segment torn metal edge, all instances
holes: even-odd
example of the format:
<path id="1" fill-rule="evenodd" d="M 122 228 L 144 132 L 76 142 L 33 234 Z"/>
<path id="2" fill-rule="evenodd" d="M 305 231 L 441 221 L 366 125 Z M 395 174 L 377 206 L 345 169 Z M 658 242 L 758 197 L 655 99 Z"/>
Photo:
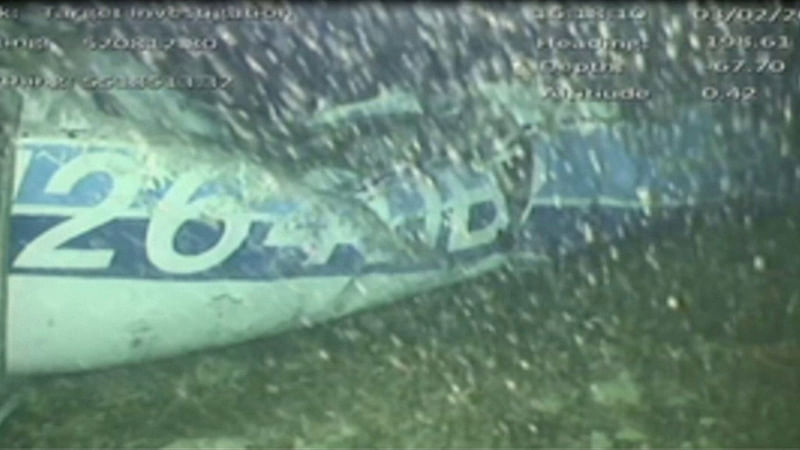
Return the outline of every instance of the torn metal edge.
<path id="1" fill-rule="evenodd" d="M 16 145 L 16 140 L 22 108 L 22 94 L 12 90 L 0 91 L 0 384 L 6 377 L 6 361 L 7 323 L 10 319 L 7 315 L 8 289 L 8 277 L 10 262 L 9 242 L 10 232 L 11 205 L 13 201 L 14 172 Z"/>

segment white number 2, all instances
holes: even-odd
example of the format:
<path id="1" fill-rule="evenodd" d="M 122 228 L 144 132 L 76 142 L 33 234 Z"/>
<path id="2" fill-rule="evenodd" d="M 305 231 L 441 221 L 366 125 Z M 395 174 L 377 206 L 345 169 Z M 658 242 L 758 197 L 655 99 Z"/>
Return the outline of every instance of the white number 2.
<path id="1" fill-rule="evenodd" d="M 21 268 L 62 268 L 95 269 L 108 267 L 114 255 L 114 249 L 64 249 L 58 248 L 70 240 L 110 221 L 121 211 L 128 207 L 136 197 L 140 182 L 134 160 L 121 154 L 111 153 L 87 153 L 70 161 L 56 172 L 45 187 L 44 193 L 68 195 L 77 183 L 84 178 L 95 173 L 108 173 L 113 181 L 111 189 L 103 200 L 96 206 L 79 213 L 43 233 L 27 245 L 15 260 L 14 266 Z"/>

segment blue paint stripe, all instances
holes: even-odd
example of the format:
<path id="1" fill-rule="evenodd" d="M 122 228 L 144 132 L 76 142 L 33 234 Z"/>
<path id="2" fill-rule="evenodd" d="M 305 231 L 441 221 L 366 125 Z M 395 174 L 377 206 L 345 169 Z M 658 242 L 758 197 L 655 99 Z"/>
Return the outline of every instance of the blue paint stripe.
<path id="1" fill-rule="evenodd" d="M 88 278 L 96 277 L 111 278 L 182 280 L 259 280 L 266 281 L 302 277 L 319 277 L 352 275 L 370 273 L 399 273 L 424 271 L 448 266 L 450 261 L 474 262 L 498 251 L 498 247 L 493 244 L 448 255 L 443 252 L 432 252 L 439 257 L 421 261 L 399 261 L 390 263 L 368 264 L 360 251 L 350 244 L 339 244 L 325 264 L 303 266 L 307 256 L 301 248 L 288 246 L 272 247 L 261 245 L 271 225 L 258 222 L 252 224 L 248 238 L 231 256 L 220 264 L 208 270 L 190 274 L 176 274 L 163 272 L 149 262 L 144 245 L 148 223 L 147 219 L 117 219 L 66 242 L 63 248 L 78 249 L 114 249 L 114 256 L 109 267 L 104 269 L 60 269 L 16 268 L 12 266 L 10 273 L 52 275 Z M 11 261 L 15 259 L 27 244 L 42 233 L 67 219 L 62 217 L 17 215 L 12 218 Z M 179 231 L 175 241 L 176 249 L 185 254 L 199 253 L 213 244 L 223 230 L 215 230 L 199 222 L 190 222 Z"/>

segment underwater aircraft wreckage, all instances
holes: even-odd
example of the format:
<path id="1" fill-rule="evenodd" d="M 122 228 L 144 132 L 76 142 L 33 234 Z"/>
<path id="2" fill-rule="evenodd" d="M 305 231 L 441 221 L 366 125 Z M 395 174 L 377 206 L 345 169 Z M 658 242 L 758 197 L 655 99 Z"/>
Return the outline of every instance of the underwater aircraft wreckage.
<path id="1" fill-rule="evenodd" d="M 555 254 L 577 250 L 596 240 L 613 240 L 676 217 L 688 209 L 717 204 L 742 192 L 779 197 L 797 178 L 790 160 L 758 163 L 780 171 L 763 177 L 748 172 L 764 143 L 753 136 L 751 155 L 743 155 L 744 166 L 720 153 L 711 109 L 700 106 L 674 114 L 668 124 L 643 127 L 623 121 L 612 102 L 576 104 L 543 101 L 529 85 L 484 84 L 477 90 L 504 107 L 520 131 L 478 159 L 435 158 L 404 165 L 401 157 L 377 177 L 323 162 L 298 170 L 230 155 L 211 140 L 109 117 L 68 92 L 15 96 L 16 109 L 6 107 L 3 127 L 3 293 L 4 371 L 13 375 L 77 371 L 162 357 L 233 343 L 338 317 L 481 274 L 514 260 L 535 263 Z M 421 114 L 414 95 L 390 92 L 364 102 L 329 108 L 308 119 L 308 124 L 339 127 L 357 117 L 396 113 Z M 552 133 L 546 129 L 543 112 L 553 110 L 559 122 Z"/>

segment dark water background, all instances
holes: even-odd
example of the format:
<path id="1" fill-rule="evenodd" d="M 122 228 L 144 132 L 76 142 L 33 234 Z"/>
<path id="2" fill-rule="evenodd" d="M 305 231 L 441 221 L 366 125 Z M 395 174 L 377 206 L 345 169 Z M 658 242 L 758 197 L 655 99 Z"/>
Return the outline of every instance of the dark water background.
<path id="1" fill-rule="evenodd" d="M 738 199 L 722 212 L 667 233 L 647 234 L 618 243 L 602 243 L 539 268 L 510 267 L 468 282 L 326 324 L 236 346 L 153 363 L 76 375 L 40 377 L 22 382 L 20 406 L 0 425 L 0 446 L 13 447 L 233 447 L 596 447 L 796 447 L 800 442 L 800 276 L 797 204 L 787 189 L 764 214 L 751 213 L 753 198 Z M 423 144 L 419 154 L 389 153 L 386 160 L 426 158 L 437 151 L 431 140 L 446 141 L 468 153 L 475 142 L 508 133 L 507 115 L 486 110 L 470 92 L 475 83 L 515 81 L 514 60 L 540 57 L 530 43 L 538 36 L 592 37 L 602 32 L 592 20 L 574 24 L 528 20 L 518 5 L 456 5 L 379 6 L 364 3 L 352 6 L 292 6 L 292 22 L 220 24 L 159 22 L 48 24 L 48 33 L 56 37 L 77 31 L 82 36 L 192 33 L 198 35 L 231 35 L 238 43 L 207 56 L 177 52 L 144 64 L 165 73 L 184 71 L 235 73 L 237 81 L 228 92 L 198 92 L 188 104 L 221 123 L 220 110 L 235 111 L 239 126 L 256 132 L 254 137 L 224 134 L 250 155 L 298 166 L 326 161 L 365 171 L 365 157 L 341 158 L 342 153 L 361 150 L 346 143 L 366 135 L 390 135 L 394 127 L 410 127 Z M 717 24 L 689 19 L 685 4 L 651 5 L 641 23 L 611 22 L 615 38 L 633 38 L 645 30 L 650 41 L 647 70 L 602 79 L 605 87 L 641 85 L 662 93 L 653 102 L 625 104 L 623 111 L 633 123 L 670 122 L 671 112 L 699 104 L 697 87 L 705 82 L 758 87 L 762 99 L 755 102 L 721 102 L 714 106 L 717 136 L 730 158 L 751 161 L 741 180 L 757 179 L 783 155 L 798 157 L 798 65 L 790 63 L 781 75 L 745 74 L 727 78 L 700 73 L 695 60 L 708 60 L 709 49 L 693 48 L 690 37 L 712 33 L 789 35 L 800 41 L 794 24 Z M 325 130 L 309 129 L 303 120 L 322 107 L 364 99 L 390 88 L 415 92 L 423 102 L 425 121 L 361 121 L 342 137 L 316 145 L 303 145 Z M 62 71 L 74 70 L 87 55 L 62 58 L 0 55 L 5 67 L 30 68 L 50 64 Z M 150 111 L 138 111 L 123 96 L 96 94 L 93 101 L 108 114 L 143 121 Z M 745 138 L 766 134 L 764 148 L 745 147 Z M 248 58 L 255 59 L 270 76 L 266 81 L 252 70 Z M 276 141 L 308 149 L 299 159 Z M 798 61 L 797 45 L 779 54 L 785 61 Z M 460 113 L 446 118 L 437 112 L 454 108 Z"/>

